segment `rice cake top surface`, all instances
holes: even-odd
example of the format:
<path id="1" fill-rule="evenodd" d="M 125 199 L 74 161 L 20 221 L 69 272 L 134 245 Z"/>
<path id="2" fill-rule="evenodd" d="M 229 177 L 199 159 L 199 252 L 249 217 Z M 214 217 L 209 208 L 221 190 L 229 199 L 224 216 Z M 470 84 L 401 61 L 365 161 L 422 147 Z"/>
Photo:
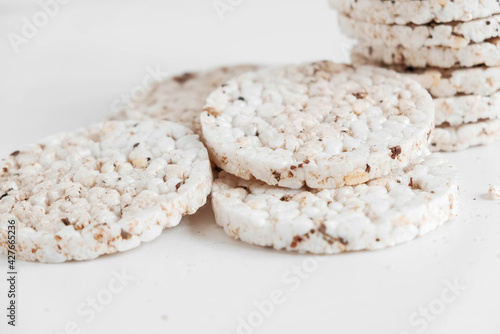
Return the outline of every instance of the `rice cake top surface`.
<path id="1" fill-rule="evenodd" d="M 209 97 L 201 119 L 204 139 L 214 161 L 225 171 L 245 179 L 256 178 L 269 184 L 292 188 L 299 188 L 304 185 L 314 188 L 334 188 L 346 185 L 358 184 L 387 174 L 394 169 L 401 168 L 420 155 L 429 142 L 434 123 L 434 105 L 428 92 L 415 82 L 389 70 L 371 66 L 354 67 L 325 61 L 297 66 L 293 65 L 250 72 L 226 83 Z"/>
<path id="2" fill-rule="evenodd" d="M 193 213 L 205 202 L 212 183 L 211 170 L 207 152 L 197 135 L 181 125 L 164 121 L 146 121 L 138 123 L 131 121 L 110 121 L 67 133 L 56 135 L 28 148 L 13 153 L 0 164 L 0 218 L 2 223 L 0 237 L 5 237 L 6 221 L 13 219 L 17 222 L 18 242 L 23 259 L 50 262 L 60 262 L 73 259 L 82 260 L 135 247 L 142 241 L 148 241 L 157 236 L 163 228 L 177 225 L 183 215 Z"/>

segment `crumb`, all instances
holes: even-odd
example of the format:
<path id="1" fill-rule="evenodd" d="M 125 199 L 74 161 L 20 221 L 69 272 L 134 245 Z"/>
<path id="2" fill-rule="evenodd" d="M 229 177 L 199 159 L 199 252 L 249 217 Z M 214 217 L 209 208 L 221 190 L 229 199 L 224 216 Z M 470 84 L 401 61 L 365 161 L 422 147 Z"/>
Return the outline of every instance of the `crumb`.
<path id="1" fill-rule="evenodd" d="M 495 200 L 500 200 L 500 186 L 498 185 L 491 185 L 489 189 L 489 193 L 492 199 Z"/>

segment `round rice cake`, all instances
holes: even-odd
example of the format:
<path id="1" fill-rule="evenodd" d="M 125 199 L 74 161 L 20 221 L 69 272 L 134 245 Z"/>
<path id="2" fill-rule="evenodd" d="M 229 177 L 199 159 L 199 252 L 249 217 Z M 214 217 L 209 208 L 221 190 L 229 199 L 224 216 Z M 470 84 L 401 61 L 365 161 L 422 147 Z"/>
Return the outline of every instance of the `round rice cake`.
<path id="1" fill-rule="evenodd" d="M 248 71 L 255 70 L 257 67 L 250 65 L 236 65 L 236 66 L 217 68 L 206 72 L 199 72 L 187 73 L 169 78 L 158 85 L 143 99 L 139 101 L 130 101 L 128 106 L 116 113 L 106 118 L 106 120 L 135 120 L 160 119 L 179 123 L 191 129 L 199 134 L 201 130 L 199 122 L 199 118 L 207 97 L 214 90 L 222 84 L 232 78 Z"/>
<path id="2" fill-rule="evenodd" d="M 332 188 L 363 183 L 371 179 L 389 174 L 392 170 L 404 167 L 420 155 L 429 142 L 434 126 L 434 106 L 429 93 L 414 81 L 402 77 L 395 72 L 372 66 L 357 67 L 325 61 L 310 64 L 285 66 L 250 72 L 230 81 L 210 95 L 201 118 L 204 140 L 214 163 L 227 172 L 247 180 L 253 177 L 266 183 L 296 189 L 306 185 L 312 188 Z"/>
<path id="3" fill-rule="evenodd" d="M 451 152 L 464 150 L 476 146 L 487 145 L 500 140 L 500 119 L 493 120 L 481 120 L 475 123 L 464 124 L 457 126 L 443 125 L 436 127 L 432 142 L 431 149 L 433 151 Z"/>
<path id="4" fill-rule="evenodd" d="M 427 46 L 440 46 L 456 48 L 462 48 L 472 43 L 484 42 L 485 40 L 500 36 L 500 15 L 496 15 L 489 17 L 466 22 L 456 22 L 444 24 L 439 24 L 431 23 L 423 25 L 392 25 L 376 24 L 358 21 L 343 15 L 339 15 L 339 23 L 342 30 L 347 36 L 356 39 L 360 42 L 379 45 L 395 46 L 402 45 L 409 49 L 416 49 Z"/>
<path id="5" fill-rule="evenodd" d="M 430 92 L 433 97 L 453 97 L 457 95 L 473 95 L 488 96 L 494 94 L 500 90 L 500 67 L 490 67 L 482 66 L 471 68 L 453 68 L 449 69 L 433 68 L 416 68 L 399 65 L 386 65 L 372 61 L 360 55 L 353 51 L 351 55 L 351 59 L 354 64 L 361 64 L 377 66 L 381 66 L 395 71 L 419 83 Z"/>
<path id="6" fill-rule="evenodd" d="M 491 120 L 500 118 L 500 92 L 497 92 L 489 96 L 467 95 L 444 98 L 434 98 L 436 119 L 436 125 L 440 125 L 446 123 L 453 126 L 469 123 L 476 122 L 482 119 L 487 120 L 485 119 Z"/>
<path id="7" fill-rule="evenodd" d="M 430 232 L 456 215 L 458 208 L 458 195 L 457 172 L 441 154 L 432 154 L 418 160 L 404 170 L 394 171 L 389 175 L 361 185 L 344 187 L 336 189 L 313 190 L 304 188 L 296 190 L 270 186 L 255 180 L 245 181 L 223 172 L 213 184 L 212 202 L 217 224 L 230 236 L 248 243 L 283 250 L 324 254 L 330 254 L 354 251 L 381 249 L 406 242 Z"/>
<path id="8" fill-rule="evenodd" d="M 433 22 L 438 23 L 442 23 L 458 21 L 468 21 L 476 19 L 489 17 L 500 12 L 500 3 L 496 0 L 401 0 L 394 1 L 384 0 L 329 0 L 330 6 L 347 16 L 357 20 L 377 24 L 395 24 L 402 25 L 415 24 L 420 25 Z"/>
<path id="9" fill-rule="evenodd" d="M 52 137 L 21 151 L 16 151 L 0 163 L 0 246 L 3 252 L 7 253 L 8 221 L 16 221 L 16 255 L 20 260 L 56 263 L 73 260 L 90 260 L 102 255 L 129 250 L 158 237 L 164 228 L 176 226 L 184 215 L 195 213 L 205 203 L 212 186 L 212 174 L 207 151 L 196 135 L 183 126 L 171 122 L 150 120 L 137 123 L 133 121 L 110 121 Z"/>
<path id="10" fill-rule="evenodd" d="M 423 47 L 416 49 L 407 48 L 401 45 L 397 46 L 387 46 L 359 43 L 353 47 L 352 52 L 366 58 L 389 65 L 401 65 L 419 68 L 434 67 L 444 68 L 463 67 L 471 67 L 481 65 L 492 66 L 490 67 L 500 66 L 500 38 L 494 38 L 483 42 L 470 44 L 460 49 L 436 46 L 430 47 Z"/>

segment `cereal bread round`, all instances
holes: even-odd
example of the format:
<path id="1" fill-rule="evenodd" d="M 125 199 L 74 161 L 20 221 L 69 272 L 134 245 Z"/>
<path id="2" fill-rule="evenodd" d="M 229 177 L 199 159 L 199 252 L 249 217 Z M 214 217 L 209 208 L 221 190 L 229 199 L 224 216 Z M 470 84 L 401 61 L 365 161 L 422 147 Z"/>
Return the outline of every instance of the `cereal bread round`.
<path id="1" fill-rule="evenodd" d="M 457 126 L 466 123 L 472 123 L 481 120 L 492 120 L 500 118 L 500 92 L 497 92 L 489 96 L 467 95 L 458 96 L 446 98 L 435 98 L 434 100 L 436 113 L 436 125 L 441 125 L 446 123 L 453 126 Z"/>
<path id="2" fill-rule="evenodd" d="M 435 68 L 416 68 L 399 65 L 386 65 L 372 61 L 358 55 L 354 51 L 351 55 L 351 59 L 354 64 L 365 64 L 384 67 L 395 71 L 421 84 L 434 97 L 440 98 L 443 97 L 453 97 L 457 95 L 473 95 L 488 96 L 494 94 L 500 90 L 500 67 L 490 67 L 482 66 L 471 68 L 453 68 L 449 69 Z"/>
<path id="3" fill-rule="evenodd" d="M 457 126 L 443 125 L 436 127 L 432 142 L 431 149 L 433 151 L 451 152 L 464 150 L 473 147 L 483 145 L 487 145 L 500 140 L 500 119 L 496 119 L 494 120 L 481 120 L 475 123 L 462 124 Z"/>
<path id="4" fill-rule="evenodd" d="M 135 120 L 160 119 L 179 123 L 191 129 L 199 134 L 201 129 L 199 122 L 199 118 L 207 97 L 216 88 L 233 77 L 241 74 L 247 71 L 255 70 L 257 67 L 250 65 L 238 65 L 234 66 L 217 68 L 206 72 L 198 72 L 186 73 L 169 78 L 158 85 L 143 99 L 139 101 L 130 101 L 127 106 L 116 113 L 106 118 L 106 120 L 126 120 L 130 119 Z"/>
<path id="5" fill-rule="evenodd" d="M 417 82 L 402 77 L 395 72 L 372 66 L 355 67 L 325 61 L 310 64 L 285 66 L 250 72 L 230 81 L 210 95 L 201 118 L 204 141 L 214 162 L 225 171 L 247 180 L 253 177 L 269 184 L 296 189 L 306 185 L 312 188 L 334 188 L 362 183 L 374 178 L 389 174 L 392 170 L 403 167 L 419 156 L 428 144 L 434 127 L 434 107 L 431 96 Z"/>
<path id="6" fill-rule="evenodd" d="M 378 24 L 396 24 L 400 25 L 415 24 L 420 25 L 433 22 L 440 23 L 459 21 L 468 21 L 479 18 L 483 18 L 491 16 L 500 12 L 500 3 L 496 0 L 395 0 L 391 1 L 387 0 L 329 0 L 330 6 L 343 14 L 359 21 L 363 21 Z"/>
<path id="7" fill-rule="evenodd" d="M 6 254 L 8 221 L 16 221 L 17 258 L 22 260 L 55 263 L 73 260 L 90 260 L 102 255 L 129 250 L 158 237 L 164 228 L 176 226 L 184 215 L 195 213 L 205 203 L 212 186 L 212 174 L 208 154 L 198 137 L 185 127 L 171 122 L 150 120 L 141 122 L 129 121 L 111 121 L 51 137 L 21 151 L 16 151 L 0 162 L 0 248 Z"/>
<path id="8" fill-rule="evenodd" d="M 439 154 L 433 154 L 420 159 L 402 171 L 394 171 L 389 175 L 361 185 L 344 187 L 336 189 L 313 190 L 304 188 L 296 190 L 270 186 L 255 180 L 245 181 L 223 172 L 214 183 L 212 201 L 217 224 L 224 228 L 225 232 L 232 237 L 248 243 L 283 250 L 324 254 L 330 254 L 354 251 L 381 249 L 406 242 L 430 232 L 457 214 L 458 191 L 456 170 Z"/>
<path id="9" fill-rule="evenodd" d="M 423 25 L 395 25 L 375 24 L 356 20 L 343 15 L 339 15 L 339 22 L 341 30 L 348 36 L 361 42 L 370 44 L 392 46 L 397 46 L 402 45 L 409 49 L 416 49 L 427 46 L 440 46 L 456 48 L 462 48 L 472 43 L 484 42 L 485 40 L 500 36 L 500 15 L 496 15 L 467 22 L 457 22 L 441 24 L 430 23 Z"/>
<path id="10" fill-rule="evenodd" d="M 432 67 L 448 68 L 459 67 L 471 67 L 481 65 L 492 66 L 500 66 L 500 38 L 493 38 L 483 42 L 470 44 L 458 49 L 453 48 L 436 46 L 428 47 L 423 47 L 416 49 L 407 48 L 401 45 L 397 46 L 385 46 L 363 43 L 359 43 L 353 47 L 352 52 L 366 58 L 389 65 L 401 65 L 419 68 Z"/>

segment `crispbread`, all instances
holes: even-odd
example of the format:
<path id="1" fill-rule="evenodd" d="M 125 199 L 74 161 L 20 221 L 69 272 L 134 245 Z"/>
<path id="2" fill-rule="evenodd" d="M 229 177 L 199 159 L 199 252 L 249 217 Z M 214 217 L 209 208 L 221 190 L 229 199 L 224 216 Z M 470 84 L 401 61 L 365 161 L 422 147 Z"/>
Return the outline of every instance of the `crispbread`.
<path id="1" fill-rule="evenodd" d="M 16 254 L 20 260 L 47 262 L 58 262 L 94 259 L 101 255 L 124 251 L 137 247 L 140 243 L 156 239 L 164 228 L 176 226 L 184 215 L 195 213 L 205 202 L 211 190 L 212 176 L 208 154 L 198 137 L 185 127 L 171 122 L 150 120 L 137 123 L 133 121 L 114 121 L 98 124 L 72 132 L 55 136 L 23 150 L 14 152 L 0 163 L 0 237 L 0 246 L 3 252 L 7 252 L 7 227 L 9 219 L 16 221 Z"/>
<path id="2" fill-rule="evenodd" d="M 408 166 L 405 171 L 396 171 L 385 177 L 357 186 L 348 186 L 337 189 L 314 190 L 306 189 L 294 190 L 266 185 L 262 182 L 253 180 L 247 181 L 239 179 L 223 172 L 214 183 L 212 201 L 217 224 L 224 228 L 227 234 L 248 243 L 292 251 L 307 252 L 319 254 L 330 254 L 352 251 L 375 250 L 397 245 L 428 233 L 455 216 L 457 212 L 458 192 L 456 171 L 445 158 L 437 153 L 415 161 L 415 165 Z"/>
<path id="3" fill-rule="evenodd" d="M 500 5 L 497 0 L 395 0 L 391 1 L 387 0 L 329 0 L 331 7 L 354 19 L 371 23 L 405 25 L 410 23 L 419 24 L 424 24 L 432 22 L 440 23 L 458 21 L 468 21 L 479 18 L 489 17 L 500 12 Z"/>
<path id="4" fill-rule="evenodd" d="M 496 141 L 500 140 L 500 119 L 493 120 L 481 120 L 475 123 L 469 123 L 456 126 L 443 125 L 436 127 L 432 142 L 431 149 L 434 151 L 442 151 L 447 152 L 464 150 L 471 147 L 490 144 Z"/>
<path id="5" fill-rule="evenodd" d="M 381 66 L 395 71 L 416 81 L 429 91 L 433 97 L 453 97 L 457 95 L 475 95 L 486 96 L 491 95 L 500 90 L 500 67 L 490 67 L 482 66 L 471 68 L 454 68 L 450 69 L 430 68 L 426 68 L 422 69 L 397 65 L 386 65 L 375 62 L 361 56 L 353 51 L 351 57 L 353 64 L 367 64 L 375 66 Z"/>
<path id="6" fill-rule="evenodd" d="M 494 38 L 483 42 L 470 44 L 462 48 L 458 49 L 437 46 L 431 47 L 423 47 L 416 49 L 407 48 L 401 45 L 397 46 L 383 46 L 363 43 L 359 43 L 353 47 L 352 52 L 353 53 L 366 58 L 389 65 L 402 65 L 420 68 L 431 67 L 450 68 L 457 67 L 471 67 L 479 65 L 494 66 L 500 66 L 500 38 Z"/>
<path id="7" fill-rule="evenodd" d="M 440 69 L 436 68 L 422 69 L 407 68 L 403 66 L 378 64 L 353 52 L 351 61 L 355 64 L 367 64 L 384 67 L 396 71 L 405 76 L 418 82 L 434 96 L 436 126 L 447 122 L 451 125 L 459 125 L 465 123 L 476 122 L 481 119 L 495 119 L 500 117 L 500 67 L 489 68 L 484 66 L 476 68 L 464 69 Z"/>
<path id="8" fill-rule="evenodd" d="M 447 123 L 453 126 L 457 126 L 466 123 L 471 123 L 476 122 L 482 119 L 486 120 L 487 119 L 492 120 L 500 118 L 500 91 L 489 96 L 467 95 L 444 98 L 434 98 L 436 119 L 436 125 L 440 125 Z"/>
<path id="9" fill-rule="evenodd" d="M 135 120 L 160 119 L 177 122 L 191 129 L 199 134 L 200 130 L 199 117 L 206 99 L 211 92 L 226 81 L 247 71 L 255 70 L 257 67 L 250 65 L 239 65 L 235 66 L 218 68 L 205 72 L 184 73 L 184 74 L 172 77 L 162 82 L 141 101 L 130 101 L 130 105 L 109 117 L 105 120 L 124 120 L 131 119 Z"/>
<path id="10" fill-rule="evenodd" d="M 414 81 L 403 78 L 394 72 L 371 66 L 354 67 L 325 61 L 302 65 L 292 65 L 247 73 L 236 79 L 230 81 L 210 95 L 201 119 L 204 140 L 214 162 L 225 171 L 245 179 L 256 178 L 269 184 L 292 188 L 299 188 L 306 185 L 312 188 L 334 188 L 362 183 L 405 166 L 420 155 L 429 142 L 434 126 L 434 108 L 430 94 Z"/>
<path id="11" fill-rule="evenodd" d="M 488 39 L 500 36 L 500 15 L 496 15 L 467 22 L 455 22 L 446 24 L 406 25 L 393 25 L 375 24 L 352 19 L 343 15 L 339 15 L 339 23 L 342 30 L 347 36 L 358 40 L 363 43 L 392 46 L 402 45 L 406 48 L 411 49 L 417 49 L 426 46 L 440 46 L 456 48 L 462 48 L 471 43 L 475 43 L 482 42 Z"/>

